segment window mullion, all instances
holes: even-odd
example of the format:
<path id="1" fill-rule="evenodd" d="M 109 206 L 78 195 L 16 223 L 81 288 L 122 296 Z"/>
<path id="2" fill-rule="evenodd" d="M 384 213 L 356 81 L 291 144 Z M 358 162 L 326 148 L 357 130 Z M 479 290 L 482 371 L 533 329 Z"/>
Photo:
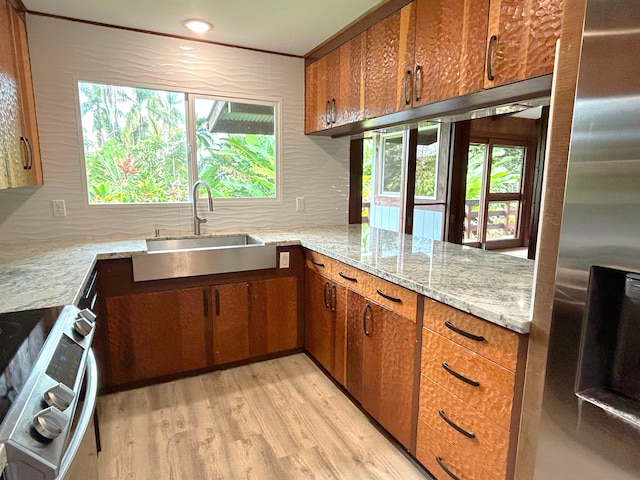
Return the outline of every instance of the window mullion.
<path id="1" fill-rule="evenodd" d="M 197 156 L 196 122 L 195 117 L 195 99 L 193 95 L 186 93 L 186 118 L 185 124 L 187 129 L 186 134 L 188 144 L 187 149 L 188 154 L 189 190 L 191 196 L 192 187 L 198 179 Z"/>

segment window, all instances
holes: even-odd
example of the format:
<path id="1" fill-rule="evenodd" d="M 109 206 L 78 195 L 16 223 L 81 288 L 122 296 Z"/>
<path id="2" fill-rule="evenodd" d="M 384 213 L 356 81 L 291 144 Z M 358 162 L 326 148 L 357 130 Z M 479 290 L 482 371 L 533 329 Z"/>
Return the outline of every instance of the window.
<path id="1" fill-rule="evenodd" d="M 477 141 L 469 145 L 469 152 L 466 183 L 464 243 L 489 246 L 494 245 L 500 248 L 512 246 L 520 246 L 522 242 L 523 211 L 521 206 L 526 199 L 523 181 L 530 147 L 516 141 L 490 139 L 486 141 Z"/>
<path id="2" fill-rule="evenodd" d="M 223 98 L 180 92 L 82 82 L 78 83 L 86 171 L 87 191 L 89 204 L 132 204 L 185 202 L 189 200 L 191 186 L 197 180 L 203 180 L 209 184 L 214 197 L 225 199 L 261 199 L 277 197 L 277 163 L 278 153 L 276 119 L 277 105 L 272 102 Z"/>

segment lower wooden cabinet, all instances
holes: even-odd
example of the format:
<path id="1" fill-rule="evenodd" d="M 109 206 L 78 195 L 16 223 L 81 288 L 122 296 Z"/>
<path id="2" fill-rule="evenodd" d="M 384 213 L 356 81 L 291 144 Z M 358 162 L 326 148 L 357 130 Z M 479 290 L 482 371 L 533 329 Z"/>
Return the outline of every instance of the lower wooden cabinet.
<path id="1" fill-rule="evenodd" d="M 377 304 L 350 290 L 347 295 L 347 389 L 377 421 L 403 445 L 410 449 L 411 434 L 416 340 L 416 325 L 414 320 L 402 316 Z"/>
<path id="2" fill-rule="evenodd" d="M 221 279 L 212 277 L 208 286 L 206 278 L 186 281 L 172 279 L 167 282 L 132 282 L 130 259 L 119 259 L 99 264 L 101 288 L 99 297 L 100 319 L 95 342 L 100 372 L 100 387 L 102 391 L 112 391 L 222 365 L 301 348 L 302 340 L 299 330 L 298 297 L 302 266 L 289 277 L 260 278 L 247 281 L 217 284 Z"/>
<path id="3" fill-rule="evenodd" d="M 207 362 L 205 328 L 206 310 L 205 305 L 207 288 L 192 288 L 188 289 L 107 297 L 105 301 L 105 318 L 101 319 L 108 322 L 108 352 L 110 369 L 106 381 L 111 385 L 119 385 L 204 368 Z"/>
<path id="4" fill-rule="evenodd" d="M 305 346 L 308 352 L 341 384 L 345 384 L 346 328 L 346 304 L 347 292 L 346 288 L 307 268 L 306 275 L 306 321 Z"/>

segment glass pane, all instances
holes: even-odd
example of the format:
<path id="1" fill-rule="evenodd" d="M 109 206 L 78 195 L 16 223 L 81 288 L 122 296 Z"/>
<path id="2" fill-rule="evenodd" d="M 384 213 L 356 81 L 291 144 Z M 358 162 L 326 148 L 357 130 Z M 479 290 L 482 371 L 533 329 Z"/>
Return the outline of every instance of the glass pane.
<path id="1" fill-rule="evenodd" d="M 465 206 L 465 213 L 463 242 L 474 242 L 478 241 L 478 219 L 480 204 L 480 198 L 482 189 L 484 166 L 488 147 L 486 144 L 470 143 L 469 150 L 466 183 Z"/>
<path id="2" fill-rule="evenodd" d="M 372 174 L 374 145 L 372 137 L 363 138 L 363 166 L 362 189 L 362 224 L 368 224 L 370 221 L 370 213 L 372 184 Z"/>
<path id="3" fill-rule="evenodd" d="M 416 153 L 416 166 L 415 197 L 434 199 L 436 196 L 438 162 L 438 125 L 430 125 L 425 127 L 421 127 L 418 132 L 418 141 Z"/>
<path id="4" fill-rule="evenodd" d="M 390 137 L 384 137 L 382 147 L 382 194 L 399 194 L 401 190 L 402 164 L 403 144 L 403 136 L 397 136 Z"/>
<path id="5" fill-rule="evenodd" d="M 214 197 L 225 198 L 267 198 L 276 196 L 276 148 L 275 125 L 275 107 L 271 105 L 252 104 L 205 98 L 195 98 L 197 160 L 198 178 L 208 183 Z"/>
<path id="6" fill-rule="evenodd" d="M 487 223 L 487 232 L 486 241 L 509 239 L 515 239 L 518 225 L 520 203 L 516 201 L 512 202 L 489 202 L 489 209 Z"/>
<path id="7" fill-rule="evenodd" d="M 189 200 L 185 111 L 185 94 L 176 92 L 79 82 L 79 95 L 85 157 L 89 203 L 147 203 L 180 202 Z"/>
<path id="8" fill-rule="evenodd" d="M 525 155 L 526 147 L 518 147 L 494 145 L 492 149 L 491 178 L 490 176 L 490 193 L 518 193 L 521 189 L 522 172 Z"/>

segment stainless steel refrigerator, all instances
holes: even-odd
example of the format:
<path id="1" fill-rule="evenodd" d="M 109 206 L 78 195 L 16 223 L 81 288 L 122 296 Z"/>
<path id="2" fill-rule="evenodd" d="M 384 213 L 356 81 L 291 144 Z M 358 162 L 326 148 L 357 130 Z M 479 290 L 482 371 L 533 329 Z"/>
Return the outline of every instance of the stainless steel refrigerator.
<path id="1" fill-rule="evenodd" d="M 560 243 L 555 295 L 535 476 L 536 480 L 613 480 L 640 479 L 640 115 L 640 2 L 636 0 L 587 0 L 587 12 L 583 35 Z"/>

